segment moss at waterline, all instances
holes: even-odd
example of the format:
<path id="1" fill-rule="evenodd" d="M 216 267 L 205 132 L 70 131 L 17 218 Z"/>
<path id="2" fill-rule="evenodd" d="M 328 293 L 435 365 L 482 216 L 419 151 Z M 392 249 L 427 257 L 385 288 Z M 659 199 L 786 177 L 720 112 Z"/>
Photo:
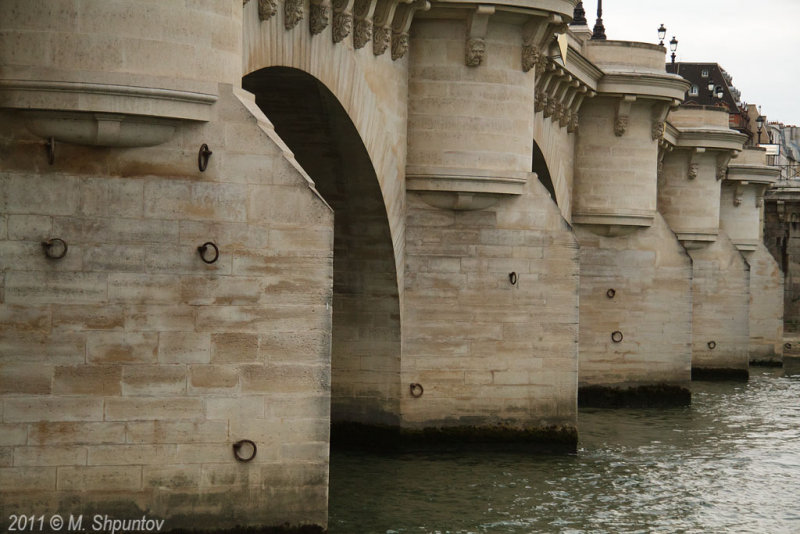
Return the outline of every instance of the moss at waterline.
<path id="1" fill-rule="evenodd" d="M 207 534 L 211 533 L 216 534 L 326 534 L 327 530 L 318 525 L 313 525 L 291 526 L 287 524 L 283 526 L 267 527 L 243 527 L 239 526 L 229 529 L 197 530 L 192 530 L 178 529 L 169 531 L 164 534 Z"/>
<path id="2" fill-rule="evenodd" d="M 570 426 L 558 426 L 527 428 L 501 424 L 482 426 L 461 425 L 413 429 L 390 426 L 344 422 L 331 425 L 331 447 L 336 448 L 355 448 L 379 451 L 390 451 L 444 449 L 455 449 L 462 447 L 512 448 L 533 452 L 560 453 L 573 453 L 577 451 L 577 428 Z"/>
<path id="3" fill-rule="evenodd" d="M 783 361 L 778 359 L 768 360 L 761 359 L 761 360 L 750 360 L 750 366 L 767 367 L 783 367 Z"/>
<path id="4" fill-rule="evenodd" d="M 704 368 L 692 367 L 692 381 L 736 381 L 747 382 L 749 379 L 749 369 L 713 368 Z"/>
<path id="5" fill-rule="evenodd" d="M 691 393 L 689 389 L 684 387 L 665 384 L 657 384 L 623 388 L 618 387 L 596 386 L 580 387 L 578 393 L 578 403 L 580 407 L 609 408 L 659 408 L 691 405 Z"/>

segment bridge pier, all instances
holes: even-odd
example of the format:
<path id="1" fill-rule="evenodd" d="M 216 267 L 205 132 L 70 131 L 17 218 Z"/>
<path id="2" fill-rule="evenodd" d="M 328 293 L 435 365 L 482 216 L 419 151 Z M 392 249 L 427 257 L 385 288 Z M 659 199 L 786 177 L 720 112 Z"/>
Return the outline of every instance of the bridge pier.
<path id="1" fill-rule="evenodd" d="M 766 165 L 766 155 L 764 149 L 750 148 L 744 150 L 729 164 L 727 174 L 722 184 L 720 215 L 720 229 L 729 235 L 733 243 L 743 255 L 750 267 L 749 290 L 749 358 L 751 364 L 772 365 L 781 365 L 783 349 L 783 291 L 784 279 L 779 266 L 764 244 L 763 219 L 764 191 L 779 178 L 780 169 Z"/>
<path id="2" fill-rule="evenodd" d="M 720 225 L 721 182 L 725 177 L 730 158 L 741 150 L 745 136 L 728 128 L 728 114 L 725 110 L 681 108 L 670 113 L 670 121 L 677 131 L 667 133 L 674 150 L 665 154 L 658 195 L 659 209 L 692 258 L 692 296 L 693 306 L 692 329 L 692 378 L 734 377 L 746 379 L 748 375 L 749 315 L 749 266 Z"/>
<path id="3" fill-rule="evenodd" d="M 580 247 L 580 353 L 579 398 L 580 405 L 683 404 L 689 403 L 691 319 L 691 261 L 656 209 L 656 175 L 659 147 L 668 110 L 681 100 L 688 84 L 682 78 L 664 72 L 662 47 L 640 43 L 589 40 L 584 44 L 586 56 L 605 72 L 597 86 L 598 96 L 583 103 L 579 115 L 580 128 L 576 140 L 575 176 L 572 217 Z"/>

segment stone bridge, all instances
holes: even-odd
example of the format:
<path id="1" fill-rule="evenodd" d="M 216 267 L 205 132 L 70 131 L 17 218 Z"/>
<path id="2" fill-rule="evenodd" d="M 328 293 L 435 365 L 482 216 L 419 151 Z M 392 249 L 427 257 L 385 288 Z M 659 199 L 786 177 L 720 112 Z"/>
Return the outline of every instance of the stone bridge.
<path id="1" fill-rule="evenodd" d="M 680 107 L 689 82 L 664 70 L 665 49 L 652 44 L 590 39 L 589 28 L 572 23 L 576 0 L 511 0 L 503 4 L 438 0 L 0 0 L 0 522 L 11 514 L 96 513 L 167 518 L 167 528 L 227 529 L 244 526 L 326 524 L 330 441 L 384 447 L 410 442 L 516 441 L 538 449 L 575 450 L 578 404 L 687 403 L 692 376 L 747 377 L 749 361 L 781 359 L 782 272 L 760 240 L 763 190 L 776 178 L 761 150 L 745 147 L 747 137 L 729 129 L 726 111 Z"/>

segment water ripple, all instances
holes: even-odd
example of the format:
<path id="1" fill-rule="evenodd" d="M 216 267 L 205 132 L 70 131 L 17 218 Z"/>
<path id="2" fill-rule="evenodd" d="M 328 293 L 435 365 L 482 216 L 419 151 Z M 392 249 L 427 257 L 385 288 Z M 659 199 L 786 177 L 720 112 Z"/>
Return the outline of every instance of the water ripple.
<path id="1" fill-rule="evenodd" d="M 580 446 L 576 456 L 530 456 L 508 453 L 467 452 L 440 454 L 368 455 L 336 452 L 331 461 L 330 534 L 409 533 L 443 534 L 534 533 L 590 534 L 619 533 L 800 533 L 800 396 L 800 377 L 776 371 L 754 373 L 748 384 L 695 383 L 692 407 L 666 410 L 584 410 L 579 414 Z"/>

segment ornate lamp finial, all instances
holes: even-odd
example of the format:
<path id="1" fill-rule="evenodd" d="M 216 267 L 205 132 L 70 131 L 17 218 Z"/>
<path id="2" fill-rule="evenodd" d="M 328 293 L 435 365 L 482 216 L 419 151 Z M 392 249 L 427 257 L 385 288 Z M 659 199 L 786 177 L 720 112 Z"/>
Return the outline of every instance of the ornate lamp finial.
<path id="1" fill-rule="evenodd" d="M 582 1 L 579 1 L 574 9 L 573 20 L 570 25 L 573 26 L 583 25 L 584 26 L 589 25 L 585 16 L 585 11 L 583 8 Z"/>
<path id="2" fill-rule="evenodd" d="M 592 40 L 606 40 L 605 30 L 602 19 L 602 0 L 598 0 L 597 19 L 595 25 L 593 29 Z"/>

